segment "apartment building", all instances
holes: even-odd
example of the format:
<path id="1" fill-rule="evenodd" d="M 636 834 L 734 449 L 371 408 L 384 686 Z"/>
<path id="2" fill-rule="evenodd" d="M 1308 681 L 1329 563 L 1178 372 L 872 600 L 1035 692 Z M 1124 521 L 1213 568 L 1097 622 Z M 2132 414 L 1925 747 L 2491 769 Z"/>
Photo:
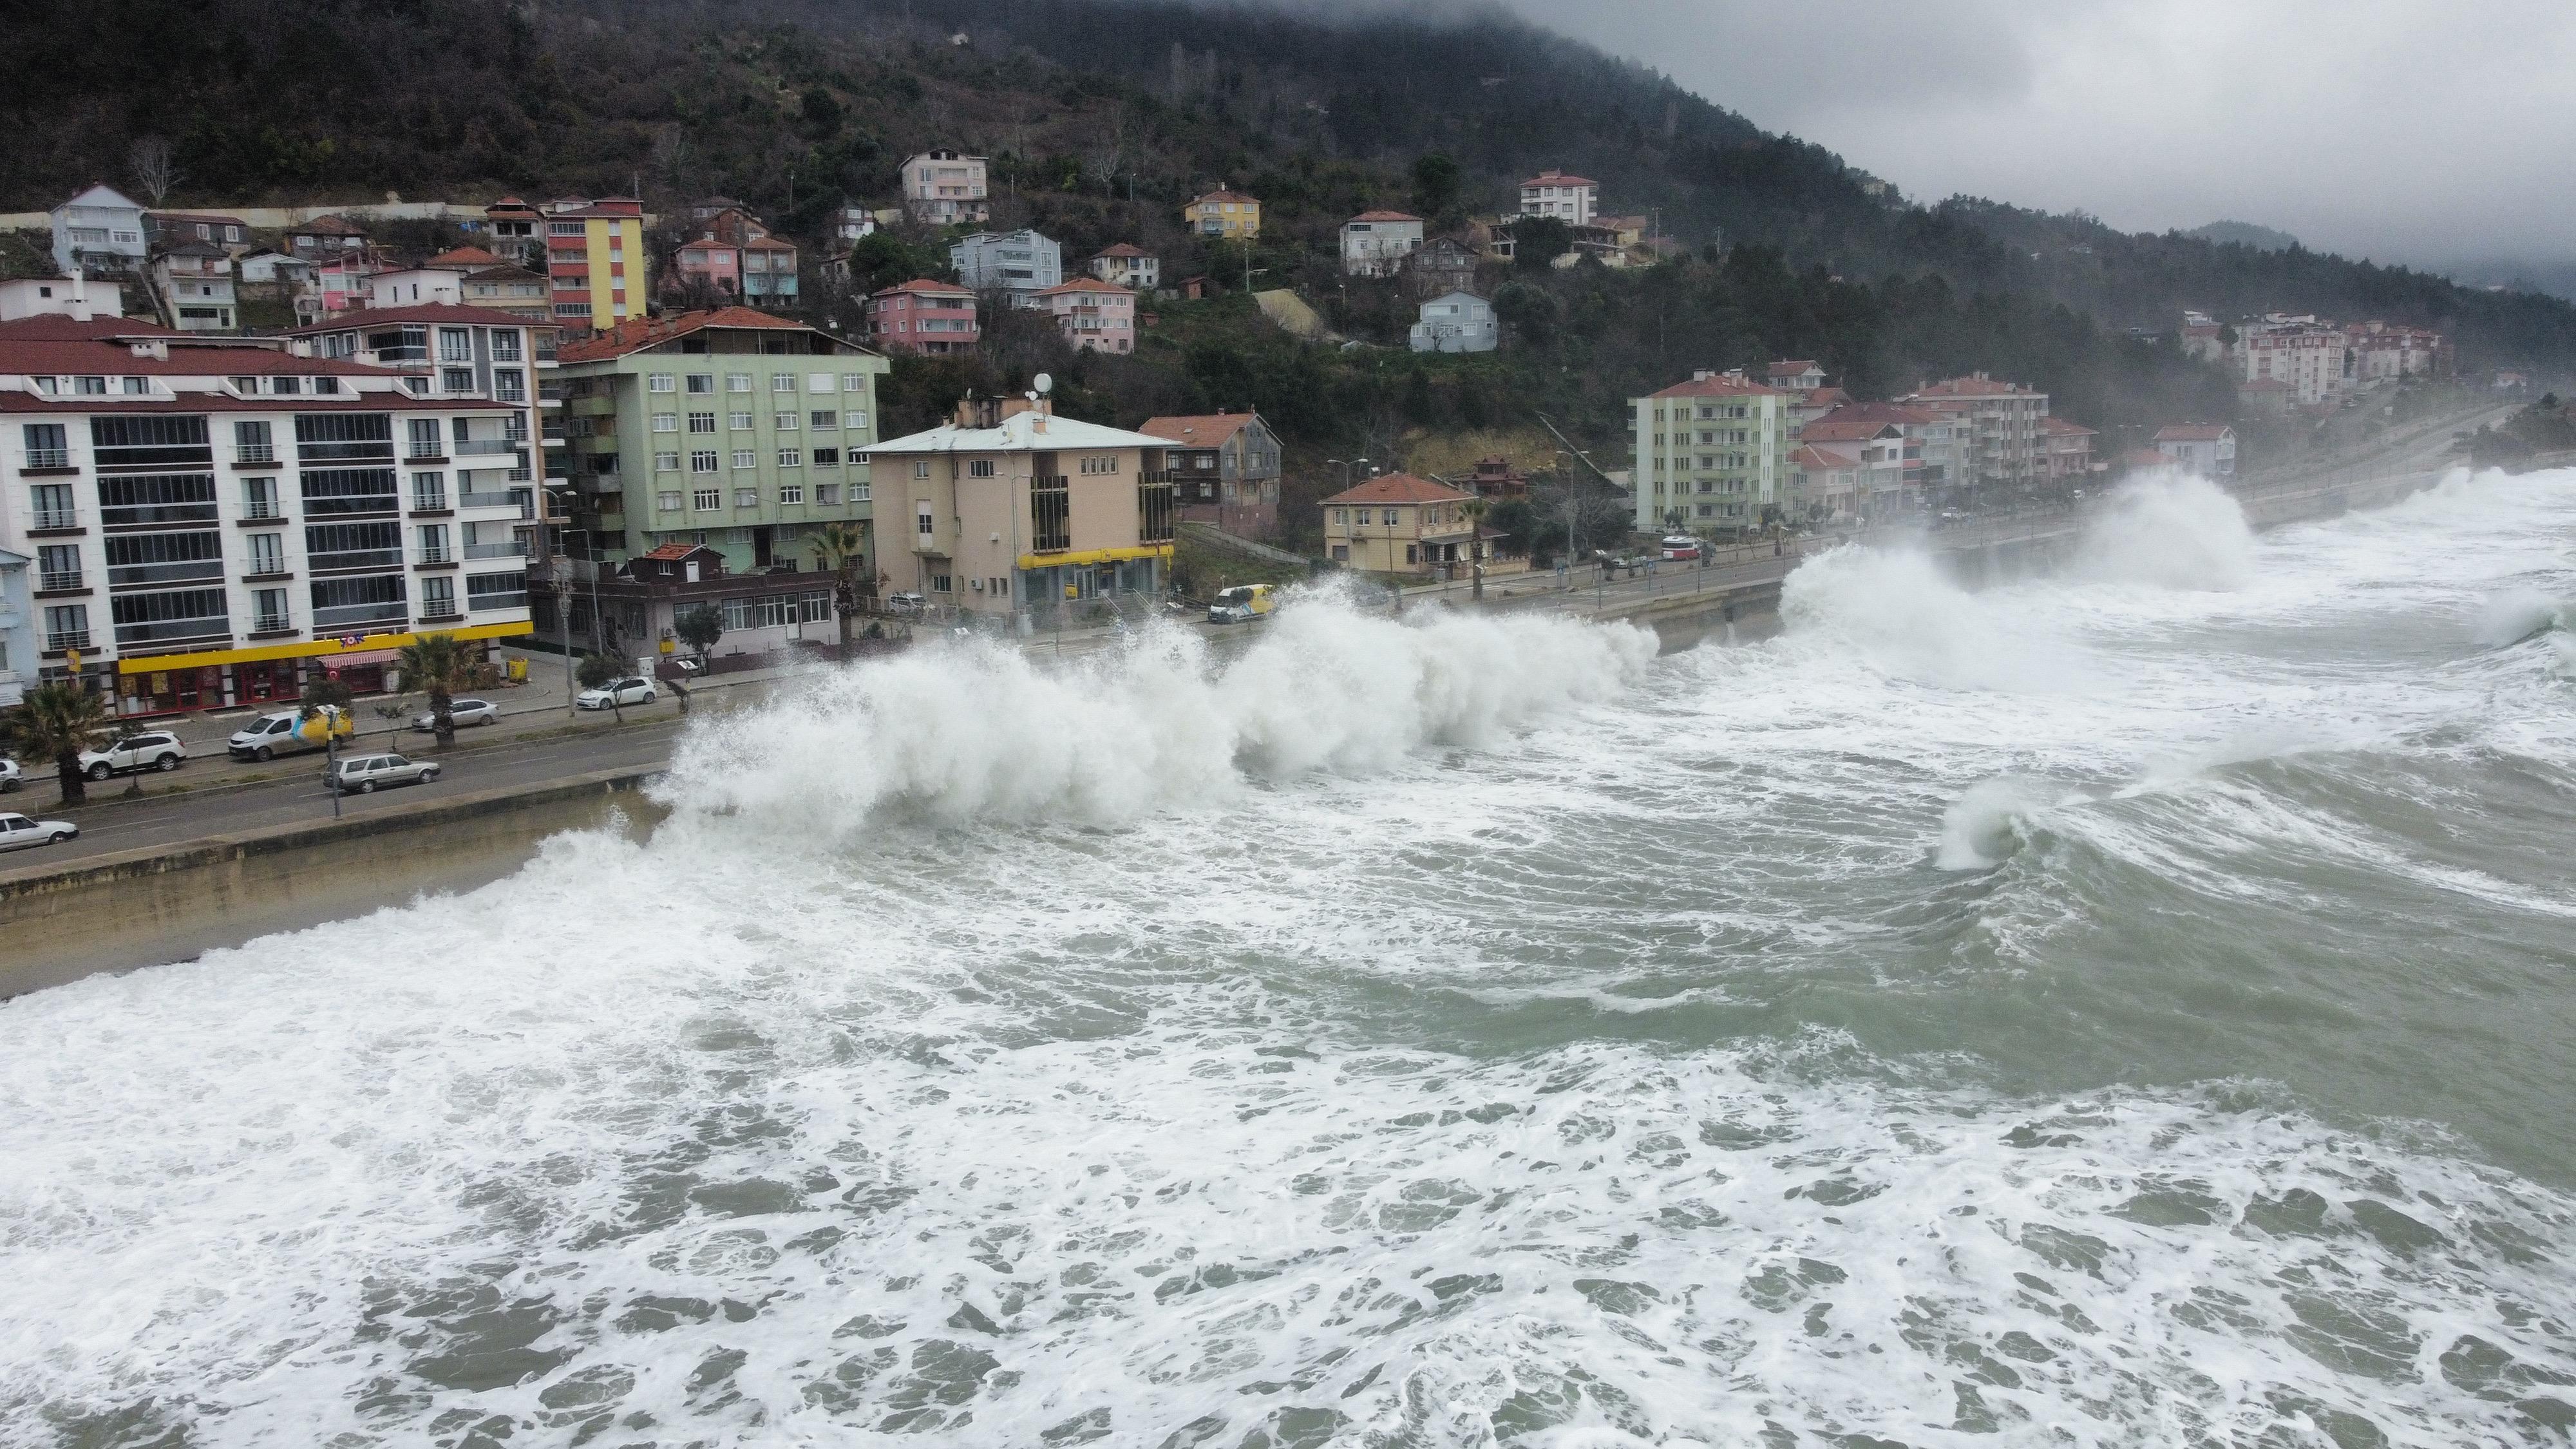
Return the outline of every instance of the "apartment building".
<path id="1" fill-rule="evenodd" d="M 1593 225 L 1599 209 L 1599 183 L 1591 179 L 1570 175 L 1551 169 L 1521 183 L 1519 189 L 1519 211 L 1521 215 L 1553 217 L 1573 226 Z"/>
<path id="2" fill-rule="evenodd" d="M 546 203 L 542 227 L 554 318 L 565 328 L 607 329 L 645 315 L 649 288 L 648 263 L 643 240 L 644 216 L 641 201 L 626 196 L 596 199 L 562 198 Z"/>
<path id="3" fill-rule="evenodd" d="M 143 206 L 103 183 L 94 183 L 51 209 L 52 257 L 57 273 L 139 273 L 148 258 L 148 224 Z"/>
<path id="4" fill-rule="evenodd" d="M 527 631 L 524 556 L 534 487 L 510 477 L 525 461 L 528 406 L 495 395 L 503 359 L 528 353 L 526 329 L 481 312 L 447 308 L 417 323 L 381 318 L 385 345 L 339 356 L 318 337 L 251 339 L 201 337 L 83 311 L 0 323 L 0 531 L 33 560 L 38 672 L 109 693 L 126 716 L 292 700 L 315 674 L 328 672 L 358 690 L 378 689 L 395 650 L 427 631 L 483 642 Z M 457 373 L 435 361 L 430 339 L 453 327 L 489 365 Z"/>
<path id="5" fill-rule="evenodd" d="M 883 356 L 804 324 L 740 306 L 637 320 L 559 346 L 555 387 L 561 394 L 569 520 L 576 555 L 597 564 L 619 565 L 667 544 L 701 545 L 719 551 L 734 575 L 811 566 L 810 534 L 824 523 L 868 524 L 872 517 L 868 453 L 875 438 L 876 386 L 887 367 Z"/>
<path id="6" fill-rule="evenodd" d="M 2063 418 L 2044 417 L 2040 422 L 2045 478 L 2053 485 L 2064 487 L 2082 484 L 2092 473 L 2092 451 L 2097 432 Z"/>
<path id="7" fill-rule="evenodd" d="M 1124 355 L 1134 351 L 1137 326 L 1136 294 L 1126 288 L 1091 277 L 1080 277 L 1033 294 L 1032 303 L 1052 316 L 1062 336 L 1077 349 Z"/>
<path id="8" fill-rule="evenodd" d="M 1258 237 L 1261 224 L 1261 205 L 1257 198 L 1221 187 L 1194 198 L 1183 206 L 1183 222 L 1188 230 L 1203 237 L 1249 240 Z"/>
<path id="9" fill-rule="evenodd" d="M 1268 539 L 1276 533 L 1282 465 L 1281 449 L 1275 434 L 1255 410 L 1204 415 L 1156 416 L 1139 425 L 1139 432 L 1168 442 L 1161 456 L 1162 469 L 1172 483 L 1182 520 L 1210 523 L 1241 538 Z"/>
<path id="10" fill-rule="evenodd" d="M 543 214 L 517 196 L 505 196 L 485 208 L 483 231 L 489 242 L 488 250 L 501 260 L 535 270 L 546 265 L 546 242 Z"/>
<path id="11" fill-rule="evenodd" d="M 1132 244 L 1116 243 L 1097 254 L 1086 264 L 1090 274 L 1099 280 L 1116 284 L 1141 293 L 1156 289 L 1160 282 L 1159 258 Z"/>
<path id="12" fill-rule="evenodd" d="M 943 355 L 970 350 L 980 338 L 976 294 L 969 288 L 917 278 L 871 294 L 865 308 L 866 325 L 872 345 L 884 350 Z"/>
<path id="13" fill-rule="evenodd" d="M 726 300 L 776 310 L 795 306 L 798 296 L 798 248 L 773 236 L 765 224 L 735 206 L 725 205 L 703 220 L 701 236 L 682 245 L 674 256 L 668 283 L 683 288 L 692 281 L 701 283 Z"/>
<path id="14" fill-rule="evenodd" d="M 1926 385 L 1895 401 L 1906 407 L 1948 419 L 1956 436 L 1958 467 L 1948 486 L 1966 488 L 2031 487 L 2045 480 L 2046 461 L 2039 422 L 2050 414 L 2048 395 L 1979 372 Z"/>
<path id="15" fill-rule="evenodd" d="M 1373 210 L 1358 214 L 1340 227 L 1342 269 L 1345 275 L 1371 277 L 1394 276 L 1424 243 L 1423 219 L 1392 210 Z"/>
<path id="16" fill-rule="evenodd" d="M 1797 441 L 1802 445 L 1791 463 L 1805 476 L 1793 487 L 1810 519 L 1889 517 L 1920 504 L 1919 484 L 1909 493 L 1909 447 L 1903 426 L 1882 418 L 1830 416 L 1804 426 Z"/>
<path id="17" fill-rule="evenodd" d="M 2215 481 L 2225 482 L 2233 479 L 2236 471 L 2236 438 L 2231 426 L 2215 424 L 2179 424 L 2162 427 L 2153 439 L 2155 451 L 2199 476 Z"/>
<path id="18" fill-rule="evenodd" d="M 893 518 L 899 510 L 911 516 L 909 562 L 896 552 L 903 540 L 888 534 L 879 565 L 895 589 L 917 591 L 939 604 L 986 616 L 1023 615 L 1040 627 L 1091 601 L 1124 596 L 1151 602 L 1166 586 L 1177 521 L 1174 489 L 1158 464 L 1168 443 L 1153 436 L 1055 416 L 1047 400 L 966 399 L 940 427 L 878 445 L 872 452 Z"/>
<path id="19" fill-rule="evenodd" d="M 1749 381 L 1740 369 L 1724 372 L 1697 370 L 1689 380 L 1631 401 L 1636 463 L 1634 486 L 1636 528 L 1646 532 L 1661 531 L 1676 514 L 1693 533 L 1753 529 L 1796 515 L 1789 416 L 1790 393 Z"/>
<path id="20" fill-rule="evenodd" d="M 2279 325 L 2252 324 L 2240 329 L 2236 352 L 2241 361 L 2243 381 L 2266 379 L 2280 381 L 2293 389 L 2298 403 L 2307 404 L 2335 401 L 2351 386 L 2351 340 L 2341 328 L 2309 318 L 2298 318 Z"/>
<path id="21" fill-rule="evenodd" d="M 173 245 L 152 259 L 151 278 L 167 315 L 182 332 L 230 332 L 239 324 L 233 257 L 222 247 L 213 243 L 190 240 Z"/>
<path id="22" fill-rule="evenodd" d="M 1474 562 L 1477 528 L 1466 508 L 1476 495 L 1405 472 L 1375 477 L 1322 500 L 1326 549 L 1331 560 L 1368 572 L 1431 575 Z"/>
<path id="23" fill-rule="evenodd" d="M 904 204 L 915 219 L 931 225 L 989 222 L 988 159 L 942 148 L 915 155 L 901 165 L 901 181 Z"/>
<path id="24" fill-rule="evenodd" d="M 1964 451 L 1966 430 L 1943 414 L 1886 402 L 1853 403 L 1836 388 L 1822 388 L 1803 394 L 1803 402 L 1792 412 L 1797 414 L 1831 397 L 1835 404 L 1815 418 L 1797 417 L 1795 435 L 1804 441 L 1847 442 L 1878 435 L 1877 429 L 1892 427 L 1902 441 L 1903 480 L 1907 507 L 1921 507 L 1927 490 L 1947 486 L 1957 477 Z"/>
<path id="25" fill-rule="evenodd" d="M 1029 228 L 1007 233 L 974 233 L 951 246 L 949 258 L 961 284 L 976 292 L 997 291 L 1007 293 L 1013 306 L 1034 306 L 1036 294 L 1063 282 L 1060 244 Z"/>

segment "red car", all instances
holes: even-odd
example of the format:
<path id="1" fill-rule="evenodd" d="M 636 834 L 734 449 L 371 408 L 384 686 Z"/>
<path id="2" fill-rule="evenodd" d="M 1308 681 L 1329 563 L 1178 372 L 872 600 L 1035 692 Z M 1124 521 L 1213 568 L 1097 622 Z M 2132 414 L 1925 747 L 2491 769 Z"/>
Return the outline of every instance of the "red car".
<path id="1" fill-rule="evenodd" d="M 1701 544 L 1697 539 L 1686 536 L 1670 536 L 1661 540 L 1660 557 L 1667 561 L 1692 561 L 1701 557 Z"/>

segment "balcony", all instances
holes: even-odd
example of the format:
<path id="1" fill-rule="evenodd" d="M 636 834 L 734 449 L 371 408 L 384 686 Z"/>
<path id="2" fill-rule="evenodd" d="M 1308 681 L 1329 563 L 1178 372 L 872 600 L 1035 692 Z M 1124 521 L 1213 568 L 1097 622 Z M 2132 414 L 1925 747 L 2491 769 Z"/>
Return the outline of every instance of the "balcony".
<path id="1" fill-rule="evenodd" d="M 500 455 L 523 451 L 525 447 L 525 438 L 473 439 L 459 438 L 454 445 L 454 452 L 459 456 Z"/>
<path id="2" fill-rule="evenodd" d="M 252 638 L 295 633 L 291 619 L 282 615 L 259 615 L 253 619 Z"/>
<path id="3" fill-rule="evenodd" d="M 314 611 L 314 627 L 317 632 L 353 625 L 382 624 L 402 625 L 408 618 L 408 605 L 398 600 L 319 608 Z"/>
<path id="4" fill-rule="evenodd" d="M 31 532 L 53 532 L 78 530 L 80 526 L 78 510 L 48 509 L 37 509 L 32 515 Z"/>
<path id="5" fill-rule="evenodd" d="M 456 560 L 456 553 L 447 547 L 441 546 L 436 548 L 425 547 L 420 549 L 416 563 L 425 567 L 452 565 Z"/>
<path id="6" fill-rule="evenodd" d="M 118 624 L 115 628 L 116 640 L 120 648 L 183 641 L 227 640 L 232 636 L 228 616 L 216 615 L 193 618 L 154 621 L 142 623 Z"/>
<path id="7" fill-rule="evenodd" d="M 67 650 L 88 650 L 92 647 L 90 634 L 86 629 L 63 631 L 49 631 L 45 636 L 45 651 L 49 653 L 61 653 Z"/>
<path id="8" fill-rule="evenodd" d="M 402 551 L 398 548 L 387 548 L 314 553 L 308 555 L 308 567 L 315 572 L 362 569 L 389 569 L 402 567 Z"/>
<path id="9" fill-rule="evenodd" d="M 486 559 L 517 557 L 525 557 L 528 551 L 525 542 L 516 539 L 499 543 L 477 543 L 464 545 L 463 556 L 468 561 Z"/>
<path id="10" fill-rule="evenodd" d="M 190 581 L 221 579 L 225 570 L 220 558 L 137 565 L 109 566 L 108 581 L 111 587 L 138 587 Z"/>
<path id="11" fill-rule="evenodd" d="M 414 462 L 445 462 L 448 456 L 442 444 L 435 441 L 413 440 L 408 443 L 405 454 L 406 460 Z"/>
<path id="12" fill-rule="evenodd" d="M 478 612 L 508 609 L 524 609 L 527 605 L 527 593 L 522 590 L 508 593 L 483 593 L 470 596 L 469 607 Z"/>
<path id="13" fill-rule="evenodd" d="M 449 512 L 445 490 L 416 490 L 412 496 L 411 508 L 415 512 Z"/>
<path id="14" fill-rule="evenodd" d="M 468 492 L 458 494 L 458 506 L 466 509 L 489 508 L 517 508 L 520 501 L 510 492 Z"/>
<path id="15" fill-rule="evenodd" d="M 237 465 L 249 465 L 272 464 L 277 461 L 274 444 L 239 444 L 234 450 L 234 458 Z"/>
<path id="16" fill-rule="evenodd" d="M 26 451 L 25 469 L 29 471 L 56 470 L 68 470 L 72 466 L 68 449 L 46 448 L 31 448 Z"/>
<path id="17" fill-rule="evenodd" d="M 86 591 L 83 573 L 79 570 L 64 571 L 45 571 L 40 574 L 37 591 L 41 594 Z"/>

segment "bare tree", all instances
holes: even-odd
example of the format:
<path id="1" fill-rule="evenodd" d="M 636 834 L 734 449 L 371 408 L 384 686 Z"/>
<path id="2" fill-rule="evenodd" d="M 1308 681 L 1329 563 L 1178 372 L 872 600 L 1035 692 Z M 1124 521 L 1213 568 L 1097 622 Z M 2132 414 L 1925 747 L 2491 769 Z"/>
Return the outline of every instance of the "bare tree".
<path id="1" fill-rule="evenodd" d="M 1128 168 L 1130 147 L 1127 109 L 1123 102 L 1112 106 L 1085 158 L 1088 168 L 1103 186 L 1104 192 L 1115 199 L 1117 177 Z"/>
<path id="2" fill-rule="evenodd" d="M 673 190 L 684 195 L 688 190 L 686 179 L 693 156 L 693 146 L 684 128 L 675 122 L 657 129 L 651 145 L 650 158 L 653 167 Z"/>
<path id="3" fill-rule="evenodd" d="M 160 206 L 168 194 L 184 177 L 176 163 L 172 145 L 165 137 L 144 135 L 130 145 L 127 158 L 135 183 L 150 196 L 154 206 Z"/>

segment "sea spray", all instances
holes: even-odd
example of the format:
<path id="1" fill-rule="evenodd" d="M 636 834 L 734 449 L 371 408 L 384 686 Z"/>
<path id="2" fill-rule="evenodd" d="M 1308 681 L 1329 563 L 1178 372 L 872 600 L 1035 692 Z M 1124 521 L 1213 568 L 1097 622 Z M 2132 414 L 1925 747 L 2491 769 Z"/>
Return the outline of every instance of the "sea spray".
<path id="1" fill-rule="evenodd" d="M 2115 489 L 2086 529 L 2076 558 L 2078 576 L 2101 582 L 2144 584 L 2167 589 L 2222 590 L 2242 588 L 2254 578 L 2255 541 L 2239 502 L 2215 484 L 2197 475 L 2158 469 Z"/>
<path id="2" fill-rule="evenodd" d="M 1166 807 L 1221 803 L 1247 783 L 1316 771 L 1379 771 L 1423 745 L 1487 746 L 1569 704 L 1606 699 L 1640 678 L 1655 656 L 1652 635 L 1625 625 L 1592 625 L 1555 616 L 1491 616 L 1443 610 L 1401 621 L 1362 614 L 1329 595 L 1290 602 L 1239 659 L 1218 664 L 1197 636 L 1176 629 L 1151 630 L 1132 646 L 1054 668 L 992 642 L 941 642 L 895 658 L 831 671 L 764 708 L 696 726 L 679 744 L 662 798 L 681 809 L 772 816 L 827 835 L 846 835 L 886 808 L 942 821 L 1059 818 L 1087 824 L 1121 824 Z"/>
<path id="3" fill-rule="evenodd" d="M 2051 630 L 2046 620 L 1955 583 L 1926 553 L 1847 545 L 1806 560 L 1784 581 L 1781 610 L 1784 624 L 1792 637 L 1841 649 L 1890 674 L 1948 688 L 2049 691 L 2078 685 L 2083 664 Z"/>
<path id="4" fill-rule="evenodd" d="M 2494 595 L 2484 605 L 2470 635 L 2474 642 L 2486 648 L 2504 648 L 2550 631 L 2565 628 L 2568 611 L 2566 601 L 2538 589 L 2517 586 Z"/>
<path id="5" fill-rule="evenodd" d="M 2032 814 L 2077 798 L 2072 791 L 2046 780 L 2008 776 L 1985 780 L 1970 788 L 1945 809 L 1933 865 L 1943 871 L 1984 870 L 2000 864 L 2022 845 L 2024 821 Z"/>

